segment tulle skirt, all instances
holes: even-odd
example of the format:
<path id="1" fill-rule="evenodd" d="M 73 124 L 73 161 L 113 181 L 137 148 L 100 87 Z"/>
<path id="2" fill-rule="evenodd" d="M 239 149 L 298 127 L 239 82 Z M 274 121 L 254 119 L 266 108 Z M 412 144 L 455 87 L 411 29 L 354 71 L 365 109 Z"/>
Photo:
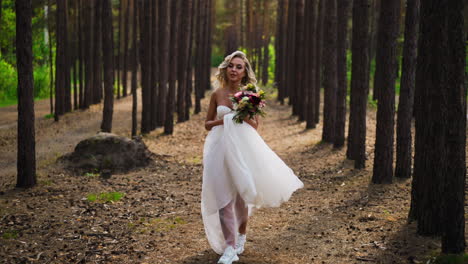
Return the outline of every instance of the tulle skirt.
<path id="1" fill-rule="evenodd" d="M 234 114 L 230 113 L 224 116 L 224 126 L 213 127 L 206 137 L 203 156 L 203 175 L 201 209 L 206 235 L 211 246 L 216 253 L 222 254 L 227 245 L 222 230 L 219 210 L 229 205 L 236 204 L 236 200 L 240 198 L 248 205 L 250 214 L 253 208 L 270 207 L 278 207 L 282 202 L 287 201 L 295 190 L 303 187 L 303 183 L 299 180 L 293 172 L 268 146 L 253 127 L 246 123 L 238 124 L 232 120 Z M 224 219 L 228 221 L 236 221 L 236 228 L 240 224 L 238 219 Z"/>

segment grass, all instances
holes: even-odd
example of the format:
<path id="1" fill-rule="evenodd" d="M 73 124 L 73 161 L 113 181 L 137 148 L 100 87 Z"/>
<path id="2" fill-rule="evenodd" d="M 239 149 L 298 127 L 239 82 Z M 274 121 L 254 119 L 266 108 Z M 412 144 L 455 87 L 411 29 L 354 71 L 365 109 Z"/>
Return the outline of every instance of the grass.
<path id="1" fill-rule="evenodd" d="M 16 230 L 7 230 L 9 231 L 5 231 L 2 235 L 2 238 L 5 239 L 14 239 L 18 238 L 18 236 L 19 232 Z"/>
<path id="2" fill-rule="evenodd" d="M 136 222 L 132 222 L 127 224 L 128 227 L 138 233 L 145 233 L 154 231 L 159 232 L 169 231 L 175 228 L 180 225 L 186 224 L 186 222 L 183 218 L 176 216 L 177 217 L 163 218 L 146 218 L 142 217 Z"/>
<path id="3" fill-rule="evenodd" d="M 94 194 L 88 194 L 87 196 L 87 200 L 91 202 L 97 202 L 104 203 L 111 202 L 111 203 L 119 201 L 120 199 L 124 197 L 125 194 L 120 192 L 102 192 L 104 193 Z"/>
<path id="4" fill-rule="evenodd" d="M 442 254 L 437 256 L 433 256 L 425 263 L 430 264 L 461 264 L 468 263 L 468 253 L 463 253 L 465 254 L 457 254 L 459 255 L 451 254 L 446 254 L 448 255 Z"/>

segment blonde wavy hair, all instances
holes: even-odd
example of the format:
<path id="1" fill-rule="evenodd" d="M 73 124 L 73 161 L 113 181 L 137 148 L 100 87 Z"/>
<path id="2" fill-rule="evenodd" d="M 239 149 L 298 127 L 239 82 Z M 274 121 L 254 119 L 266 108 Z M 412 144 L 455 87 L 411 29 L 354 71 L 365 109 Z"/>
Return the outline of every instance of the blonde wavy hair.
<path id="1" fill-rule="evenodd" d="M 241 51 L 236 51 L 231 54 L 225 57 L 224 61 L 218 66 L 218 70 L 215 75 L 216 79 L 214 86 L 216 89 L 227 85 L 228 80 L 227 73 L 227 68 L 231 62 L 235 58 L 239 58 L 243 60 L 245 64 L 245 75 L 241 81 L 241 84 L 244 86 L 250 83 L 256 85 L 257 81 L 251 65 L 245 54 Z"/>

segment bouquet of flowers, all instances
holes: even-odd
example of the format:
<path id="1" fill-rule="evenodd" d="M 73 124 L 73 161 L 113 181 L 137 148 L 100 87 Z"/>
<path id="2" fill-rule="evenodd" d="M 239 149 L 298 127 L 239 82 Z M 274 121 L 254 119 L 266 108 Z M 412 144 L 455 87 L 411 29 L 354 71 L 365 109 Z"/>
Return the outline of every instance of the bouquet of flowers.
<path id="1" fill-rule="evenodd" d="M 256 87 L 252 84 L 248 84 L 247 86 L 240 88 L 242 89 L 229 99 L 233 102 L 235 113 L 233 120 L 237 123 L 243 123 L 243 120 L 248 116 L 251 120 L 256 115 L 264 116 L 266 113 L 262 109 L 265 105 L 265 94 L 263 90 L 257 91 Z"/>

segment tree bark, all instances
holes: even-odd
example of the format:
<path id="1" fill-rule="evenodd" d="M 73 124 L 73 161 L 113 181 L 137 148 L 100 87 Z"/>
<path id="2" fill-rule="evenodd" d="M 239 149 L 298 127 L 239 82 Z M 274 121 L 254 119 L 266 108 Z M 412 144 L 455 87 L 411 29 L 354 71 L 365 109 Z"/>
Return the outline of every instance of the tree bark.
<path id="1" fill-rule="evenodd" d="M 409 219 L 418 221 L 418 233 L 422 235 L 442 235 L 442 249 L 444 253 L 462 253 L 465 247 L 464 230 L 464 210 L 466 166 L 465 148 L 466 144 L 466 92 L 464 67 L 465 53 L 462 12 L 463 8 L 463 1 L 438 1 L 429 0 L 421 2 L 421 13 L 420 20 L 416 77 L 415 116 L 415 152 L 411 207 Z"/>
<path id="2" fill-rule="evenodd" d="M 161 122 L 158 121 L 158 95 L 160 86 L 158 86 L 159 65 L 158 60 L 158 50 L 160 49 L 159 44 L 159 24 L 158 22 L 159 18 L 158 14 L 159 4 L 160 0 L 156 0 L 151 3 L 151 10 L 152 14 L 151 19 L 152 26 L 151 39 L 151 62 L 150 91 L 149 93 L 151 98 L 149 107 L 150 111 L 150 118 L 151 122 L 150 126 L 150 130 L 154 130 Z"/>
<path id="3" fill-rule="evenodd" d="M 17 158 L 17 187 L 31 187 L 36 185 L 36 167 L 34 109 L 33 66 L 32 43 L 32 28 L 31 24 L 32 16 L 32 11 L 31 0 L 15 0 L 16 16 L 16 49 L 17 59 L 18 81 L 18 103 Z"/>
<path id="4" fill-rule="evenodd" d="M 317 40 L 316 52 L 317 56 L 316 57 L 316 64 L 317 66 L 315 82 L 316 82 L 315 93 L 315 122 L 319 124 L 320 110 L 320 96 L 322 84 L 322 68 L 323 48 L 324 22 L 325 14 L 326 0 L 320 0 L 318 13 L 317 32 L 317 37 L 316 42 Z"/>
<path id="5" fill-rule="evenodd" d="M 338 7 L 337 16 L 338 16 L 337 33 L 337 82 L 336 107 L 336 118 L 335 129 L 334 148 L 340 148 L 344 146 L 345 138 L 346 112 L 347 79 L 347 63 L 348 23 L 350 11 L 350 7 L 352 6 L 352 1 L 348 0 L 337 0 Z"/>
<path id="6" fill-rule="evenodd" d="M 167 97 L 167 105 L 165 122 L 164 131 L 165 134 L 172 134 L 174 129 L 174 117 L 176 89 L 177 75 L 177 62 L 178 54 L 179 50 L 177 49 L 179 40 L 178 38 L 179 22 L 181 14 L 181 0 L 176 0 L 171 2 L 171 7 L 170 38 L 170 62 L 169 89 Z"/>
<path id="7" fill-rule="evenodd" d="M 86 7 L 85 16 L 86 14 L 86 19 L 84 22 L 85 28 L 84 26 L 85 36 L 85 68 L 85 90 L 83 107 L 84 109 L 88 108 L 92 102 L 92 94 L 94 74 L 93 67 L 93 52 L 94 48 L 93 33 L 93 28 L 92 26 L 94 22 L 93 1 L 87 0 L 85 5 Z"/>
<path id="8" fill-rule="evenodd" d="M 466 51 L 465 49 L 466 33 L 463 28 L 464 22 L 463 10 L 466 5 L 466 1 L 460 0 L 455 1 L 444 1 L 440 8 L 445 8 L 443 18 L 439 23 L 445 26 L 444 31 L 447 35 L 444 40 L 445 44 L 443 49 L 446 68 L 446 71 L 438 71 L 445 76 L 441 79 L 445 82 L 438 87 L 434 87 L 436 91 L 441 91 L 447 94 L 447 102 L 446 107 L 448 108 L 445 128 L 447 132 L 446 137 L 447 156 L 445 164 L 446 168 L 444 177 L 445 183 L 442 197 L 443 201 L 442 213 L 443 217 L 442 221 L 444 228 L 442 236 L 442 253 L 449 254 L 463 254 L 466 246 L 465 237 L 465 214 L 464 210 L 465 200 L 466 172 L 466 124 L 467 120 L 466 115 L 466 98 L 467 92 L 465 66 Z"/>
<path id="9" fill-rule="evenodd" d="M 142 6 L 140 15 L 141 17 L 141 21 L 140 25 L 141 29 L 141 66 L 142 100 L 141 134 L 148 134 L 151 130 L 151 89 L 150 91 L 151 85 L 151 5 L 150 1 L 141 1 Z"/>
<path id="10" fill-rule="evenodd" d="M 393 153 L 394 135 L 395 93 L 395 84 L 397 64 L 397 40 L 399 32 L 400 10 L 400 1 L 382 1 L 381 5 L 379 22 L 377 58 L 376 59 L 376 71 L 375 75 L 374 86 L 378 91 L 378 98 L 377 121 L 374 162 L 372 182 L 379 184 L 392 182 L 393 172 Z"/>
<path id="11" fill-rule="evenodd" d="M 287 49 L 286 47 L 287 54 L 286 58 L 287 58 L 286 78 L 286 82 L 284 87 L 285 97 L 289 97 L 289 104 L 292 104 L 291 91 L 295 84 L 295 77 L 294 79 L 296 69 L 295 64 L 295 54 L 296 50 L 294 49 L 296 34 L 296 12 L 297 0 L 288 0 L 288 18 L 287 25 L 288 29 L 287 30 L 288 34 L 287 41 Z"/>
<path id="12" fill-rule="evenodd" d="M 305 106 L 305 110 L 306 128 L 311 129 L 316 127 L 315 116 L 315 106 L 316 102 L 315 98 L 316 94 L 315 90 L 317 89 L 315 78 L 316 78 L 317 65 L 316 64 L 317 29 L 317 16 L 318 0 L 306 0 L 306 17 L 308 18 L 307 23 L 307 39 L 306 43 L 310 43 L 307 49 L 307 62 L 305 70 L 306 82 L 307 84 L 305 97 L 307 98 L 307 102 Z"/>
<path id="13" fill-rule="evenodd" d="M 159 12 L 160 41 L 160 56 L 159 67 L 160 71 L 159 84 L 159 94 L 158 98 L 159 116 L 158 121 L 161 122 L 157 125 L 164 125 L 166 116 L 167 106 L 168 82 L 169 76 L 170 54 L 169 56 L 170 48 L 170 28 L 171 24 L 170 11 L 171 11 L 169 1 L 160 1 Z"/>
<path id="14" fill-rule="evenodd" d="M 94 32 L 94 37 L 93 62 L 93 69 L 94 74 L 93 83 L 92 100 L 93 104 L 97 104 L 101 102 L 102 88 L 102 56 L 101 52 L 102 48 L 102 42 L 101 23 L 102 15 L 101 8 L 102 10 L 102 5 L 101 1 L 95 1 L 95 16 L 94 29 L 93 34 Z"/>
<path id="15" fill-rule="evenodd" d="M 138 5 L 137 0 L 132 0 L 133 4 L 133 20 L 132 27 L 133 25 L 132 36 L 133 40 L 132 43 L 132 74 L 131 86 L 132 92 L 132 137 L 137 136 L 137 101 L 138 95 L 137 91 L 138 69 L 138 47 L 139 49 L 138 40 Z"/>
<path id="16" fill-rule="evenodd" d="M 186 114 L 185 111 L 187 110 L 185 104 L 186 104 L 187 84 L 189 78 L 188 74 L 189 70 L 187 68 L 191 63 L 189 53 L 191 37 L 192 6 L 193 2 L 192 0 L 186 0 L 182 5 L 181 24 L 180 31 L 179 29 L 180 53 L 178 67 L 178 76 L 177 109 L 177 121 L 182 122 L 186 120 L 185 118 Z"/>
<path id="17" fill-rule="evenodd" d="M 419 20 L 419 16 L 420 0 L 408 0 L 406 10 L 405 25 L 404 48 L 403 53 L 402 72 L 398 110 L 397 129 L 397 140 L 395 177 L 402 178 L 411 178 L 412 154 L 412 145 L 411 122 L 413 114 L 414 94 L 417 53 L 417 47 Z"/>
<path id="18" fill-rule="evenodd" d="M 304 21 L 304 0 L 296 0 L 296 11 L 295 15 L 296 21 L 296 28 L 294 48 L 295 49 L 294 58 L 296 69 L 292 77 L 297 85 L 291 87 L 290 94 L 290 98 L 292 101 L 292 111 L 293 115 L 297 115 L 300 122 L 304 120 L 303 110 L 302 112 L 304 102 L 303 101 L 303 93 L 305 84 L 304 81 L 304 65 L 305 61 L 304 50 L 305 50 L 304 35 L 305 22 Z"/>
<path id="19" fill-rule="evenodd" d="M 128 65 L 128 58 L 129 28 L 130 24 L 129 23 L 129 18 L 130 8 L 129 1 L 131 0 L 126 0 L 125 3 L 125 7 L 124 23 L 123 25 L 124 29 L 123 46 L 123 50 L 122 54 L 123 58 L 122 79 L 122 96 L 125 97 L 127 96 L 127 87 Z"/>
<path id="20" fill-rule="evenodd" d="M 113 101 L 114 102 L 113 86 L 114 82 L 113 55 L 113 38 L 112 15 L 112 11 L 111 0 L 102 0 L 102 15 L 101 13 L 102 21 L 102 50 L 104 65 L 104 91 L 105 89 L 104 97 L 103 118 L 101 126 L 101 130 L 104 132 L 112 132 Z"/>
<path id="21" fill-rule="evenodd" d="M 57 122 L 59 117 L 65 113 L 65 90 L 67 86 L 66 82 L 67 66 L 66 58 L 67 54 L 66 51 L 67 41 L 66 6 L 66 0 L 57 2 L 56 21 L 56 42 L 57 40 L 56 49 L 56 73 L 55 102 L 55 119 Z"/>
<path id="22" fill-rule="evenodd" d="M 326 0 L 326 10 L 324 26 L 327 30 L 327 34 L 324 34 L 324 41 L 327 45 L 324 45 L 324 53 L 326 60 L 324 63 L 324 103 L 323 114 L 324 118 L 323 125 L 322 141 L 330 143 L 334 142 L 335 137 L 336 109 L 337 76 L 337 0 Z"/>
<path id="23" fill-rule="evenodd" d="M 360 169 L 365 167 L 366 118 L 367 96 L 369 85 L 368 77 L 369 73 L 368 63 L 369 51 L 368 47 L 370 38 L 369 29 L 370 15 L 369 0 L 354 0 L 353 7 L 352 52 L 352 66 L 350 104 L 350 109 L 347 148 L 347 158 L 355 160 L 355 168 Z"/>

